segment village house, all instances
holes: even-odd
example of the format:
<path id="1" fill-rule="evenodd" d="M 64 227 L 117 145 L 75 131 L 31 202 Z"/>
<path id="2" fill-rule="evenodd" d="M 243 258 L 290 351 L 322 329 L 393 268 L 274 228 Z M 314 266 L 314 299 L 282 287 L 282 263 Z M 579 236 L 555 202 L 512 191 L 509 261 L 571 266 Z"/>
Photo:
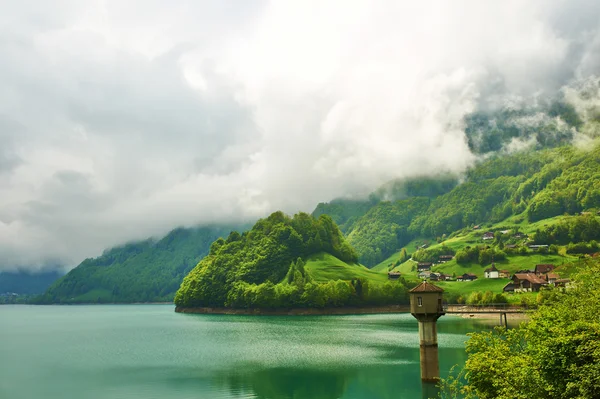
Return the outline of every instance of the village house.
<path id="1" fill-rule="evenodd" d="M 499 278 L 499 272 L 494 263 L 493 262 L 491 267 L 484 270 L 484 277 L 487 278 L 491 279 L 495 279 Z"/>
<path id="2" fill-rule="evenodd" d="M 480 225 L 475 225 L 474 227 L 473 225 L 473 230 L 479 230 L 480 229 Z"/>
<path id="3" fill-rule="evenodd" d="M 472 281 L 477 279 L 477 276 L 473 274 L 468 273 L 464 273 L 463 275 L 457 277 L 457 281 Z"/>
<path id="4" fill-rule="evenodd" d="M 540 245 L 535 244 L 532 244 L 528 245 L 528 247 L 533 250 L 537 250 L 549 248 L 547 244 L 538 244 Z"/>
<path id="5" fill-rule="evenodd" d="M 512 282 L 508 282 L 503 288 L 503 292 L 505 292 L 514 293 L 515 289 L 515 284 Z"/>
<path id="6" fill-rule="evenodd" d="M 393 280 L 397 280 L 401 275 L 401 273 L 399 272 L 388 272 L 388 279 Z"/>
<path id="7" fill-rule="evenodd" d="M 492 232 L 486 232 L 485 234 L 484 232 L 482 239 L 485 240 L 490 240 L 494 239 L 494 233 Z"/>
<path id="8" fill-rule="evenodd" d="M 569 288 L 571 285 L 571 283 L 570 279 L 558 279 L 554 281 L 554 286 L 557 287 L 562 287 Z"/>
<path id="9" fill-rule="evenodd" d="M 548 285 L 548 282 L 544 279 L 532 273 L 515 273 L 512 277 L 512 281 L 515 287 L 514 292 L 538 292 L 542 286 Z"/>
<path id="10" fill-rule="evenodd" d="M 521 232 L 517 232 L 512 236 L 515 238 L 522 239 L 520 238 L 524 238 L 527 236 L 523 233 Z"/>
<path id="11" fill-rule="evenodd" d="M 538 264 L 535 266 L 534 273 L 539 276 L 547 274 L 548 273 L 553 271 L 555 267 L 553 264 Z"/>
<path id="12" fill-rule="evenodd" d="M 430 278 L 431 272 L 427 270 L 426 270 L 418 273 L 418 278 L 421 279 L 425 279 Z"/>
<path id="13" fill-rule="evenodd" d="M 514 249 L 518 246 L 515 244 L 507 244 L 506 246 L 505 244 L 505 249 Z"/>
<path id="14" fill-rule="evenodd" d="M 417 265 L 417 271 L 420 272 L 424 271 L 428 271 L 431 269 L 432 265 L 432 263 L 428 262 L 419 262 Z"/>
<path id="15" fill-rule="evenodd" d="M 499 273 L 499 278 L 510 278 L 511 274 L 512 273 L 508 270 L 500 270 Z"/>
<path id="16" fill-rule="evenodd" d="M 558 274 L 554 273 L 547 273 L 544 277 L 549 284 L 554 284 L 558 279 L 559 281 L 560 277 Z"/>
<path id="17" fill-rule="evenodd" d="M 440 256 L 439 257 L 439 263 L 444 263 L 453 259 L 455 257 L 452 255 L 442 255 Z"/>

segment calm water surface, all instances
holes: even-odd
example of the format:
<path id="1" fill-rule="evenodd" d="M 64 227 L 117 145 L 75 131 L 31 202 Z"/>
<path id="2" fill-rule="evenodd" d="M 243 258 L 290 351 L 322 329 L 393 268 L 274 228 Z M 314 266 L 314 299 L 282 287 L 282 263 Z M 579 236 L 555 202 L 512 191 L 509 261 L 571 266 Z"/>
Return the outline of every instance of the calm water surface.
<path id="1" fill-rule="evenodd" d="M 21 399 L 94 399 L 267 398 L 312 399 L 354 398 L 422 398 L 424 394 L 420 381 L 417 323 L 409 314 L 299 317 L 198 315 L 175 314 L 171 305 L 109 305 L 105 306 L 0 306 L 0 398 Z M 444 316 L 438 321 L 440 368 L 443 377 L 454 364 L 463 364 L 466 358 L 464 350 L 465 333 L 489 328 L 472 320 Z"/>

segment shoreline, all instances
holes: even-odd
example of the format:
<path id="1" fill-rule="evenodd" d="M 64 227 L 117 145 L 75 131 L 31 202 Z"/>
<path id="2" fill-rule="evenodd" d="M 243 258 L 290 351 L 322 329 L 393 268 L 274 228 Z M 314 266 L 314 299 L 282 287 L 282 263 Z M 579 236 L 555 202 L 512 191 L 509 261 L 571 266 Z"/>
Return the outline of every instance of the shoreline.
<path id="1" fill-rule="evenodd" d="M 175 307 L 175 313 L 196 314 L 212 314 L 235 315 L 293 316 L 320 315 L 346 315 L 369 314 L 406 313 L 410 312 L 410 305 L 387 305 L 385 306 L 358 307 L 322 308 L 323 309 L 313 308 L 268 309 L 238 309 L 215 307 L 201 307 L 189 308 Z"/>
<path id="2" fill-rule="evenodd" d="M 457 313 L 451 314 L 446 314 L 446 316 L 459 317 L 465 319 L 493 320 L 498 321 L 500 311 L 498 314 L 490 313 L 473 313 L 455 314 Z M 506 316 L 508 321 L 529 321 L 530 317 L 528 313 L 507 313 Z"/>

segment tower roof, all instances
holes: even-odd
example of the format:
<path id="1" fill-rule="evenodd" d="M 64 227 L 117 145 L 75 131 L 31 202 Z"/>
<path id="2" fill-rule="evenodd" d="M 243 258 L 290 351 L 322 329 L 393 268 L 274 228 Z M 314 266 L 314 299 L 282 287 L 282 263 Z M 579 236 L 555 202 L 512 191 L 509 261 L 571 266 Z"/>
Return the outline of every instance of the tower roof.
<path id="1" fill-rule="evenodd" d="M 412 293 L 415 292 L 443 292 L 443 289 L 432 284 L 426 281 L 423 281 L 422 283 L 410 290 L 408 291 Z"/>

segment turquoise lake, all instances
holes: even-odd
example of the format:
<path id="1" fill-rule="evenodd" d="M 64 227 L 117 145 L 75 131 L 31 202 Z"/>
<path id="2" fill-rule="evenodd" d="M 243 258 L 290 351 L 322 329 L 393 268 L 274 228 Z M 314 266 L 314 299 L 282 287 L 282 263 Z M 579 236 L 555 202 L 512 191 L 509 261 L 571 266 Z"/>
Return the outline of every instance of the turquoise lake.
<path id="1" fill-rule="evenodd" d="M 337 398 L 426 398 L 420 379 L 417 322 L 408 314 L 329 316 L 245 316 L 176 314 L 172 305 L 25 306 L 0 306 L 0 398 L 21 399 L 109 399 L 154 398 L 158 399 L 241 398 L 330 399 Z M 463 364 L 466 359 L 464 348 L 467 333 L 489 328 L 477 321 L 445 316 L 438 321 L 440 369 L 443 378 L 454 364 Z"/>

